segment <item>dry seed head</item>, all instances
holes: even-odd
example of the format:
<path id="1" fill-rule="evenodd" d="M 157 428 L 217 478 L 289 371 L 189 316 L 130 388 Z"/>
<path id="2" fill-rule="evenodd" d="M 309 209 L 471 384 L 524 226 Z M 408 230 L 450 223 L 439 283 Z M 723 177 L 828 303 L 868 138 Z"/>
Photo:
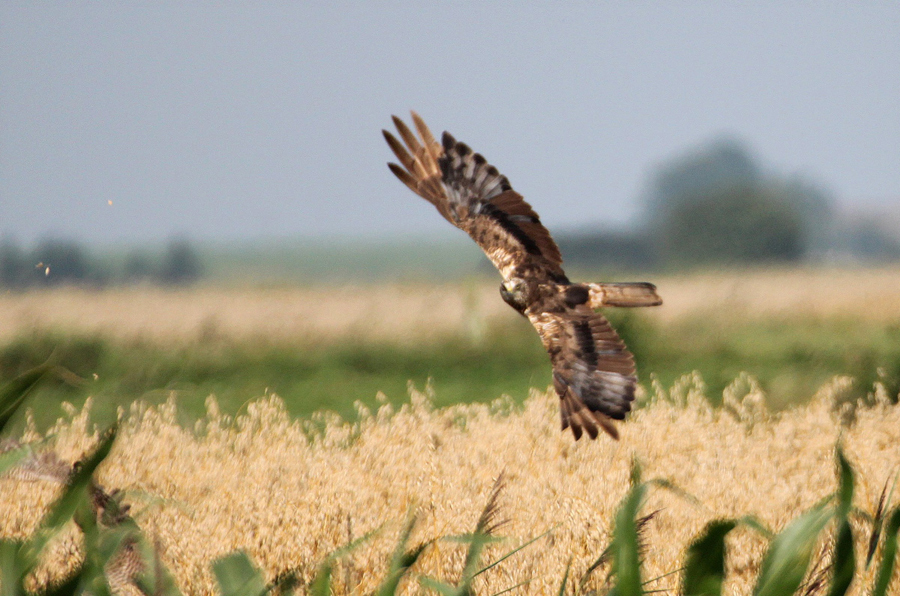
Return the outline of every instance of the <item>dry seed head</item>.
<path id="1" fill-rule="evenodd" d="M 650 490 L 641 516 L 660 510 L 643 531 L 647 547 L 644 572 L 647 579 L 675 571 L 683 564 L 683 550 L 710 519 L 752 514 L 777 531 L 836 488 L 832 451 L 839 435 L 857 474 L 856 504 L 877 504 L 886 480 L 900 469 L 900 408 L 883 404 L 857 407 L 855 424 L 843 430 L 830 405 L 840 386 L 823 387 L 820 399 L 774 416 L 758 416 L 753 424 L 702 407 L 689 395 L 703 385 L 692 375 L 678 389 L 685 399 L 654 401 L 623 425 L 621 441 L 574 442 L 556 429 L 557 396 L 536 390 L 523 404 L 468 404 L 435 410 L 428 391 L 414 393 L 415 400 L 395 410 L 385 404 L 353 425 L 324 414 L 317 418 L 322 430 L 310 436 L 304 422 L 291 419 L 277 395 L 257 400 L 233 421 L 221 414 L 214 399 L 207 400 L 207 417 L 190 430 L 178 425 L 174 400 L 155 408 L 135 404 L 124 416 L 116 448 L 101 468 L 97 480 L 104 486 L 151 497 L 128 501 L 142 529 L 160 542 L 160 556 L 186 594 L 215 594 L 209 562 L 234 550 L 245 549 L 270 580 L 291 570 L 309 582 L 324 557 L 347 543 L 347 519 L 351 519 L 354 539 L 384 525 L 384 530 L 349 555 L 335 576 L 334 594 L 370 593 L 383 578 L 400 529 L 410 509 L 419 516 L 409 544 L 471 532 L 499 475 L 503 471 L 503 542 L 487 546 L 483 560 L 490 561 L 550 528 L 553 534 L 478 577 L 478 592 L 495 593 L 528 579 L 527 593 L 554 593 L 571 558 L 573 579 L 584 573 L 608 541 L 616 508 L 627 491 L 632 457 L 640 458 L 644 478 L 664 477 L 699 499 L 699 505 L 661 490 Z M 51 482 L 1 478 L 0 505 L 11 513 L 0 518 L 0 536 L 23 536 L 33 529 L 58 489 Z M 740 529 L 730 536 L 728 594 L 749 594 L 767 543 L 752 531 Z M 98 440 L 87 418 L 89 407 L 71 412 L 53 427 L 54 447 L 62 461 L 74 461 Z M 422 555 L 414 571 L 439 578 L 457 578 L 465 557 L 465 545 L 439 541 Z M 63 573 L 80 544 L 73 538 L 49 554 L 43 581 Z M 868 533 L 858 531 L 860 561 L 868 548 Z M 752 393 L 753 383 L 745 378 L 735 395 Z M 416 582 L 404 582 L 400 593 L 417 594 Z M 597 589 L 602 578 L 591 577 L 584 589 Z M 748 410 L 757 414 L 766 407 L 761 401 Z"/>

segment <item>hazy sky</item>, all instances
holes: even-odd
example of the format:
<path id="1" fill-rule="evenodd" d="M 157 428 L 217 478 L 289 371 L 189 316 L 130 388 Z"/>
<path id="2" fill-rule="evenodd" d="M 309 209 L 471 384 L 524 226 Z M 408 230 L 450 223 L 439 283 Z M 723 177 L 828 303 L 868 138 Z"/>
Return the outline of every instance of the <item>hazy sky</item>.
<path id="1" fill-rule="evenodd" d="M 485 155 L 535 207 L 552 231 L 595 222 L 618 226 L 639 213 L 638 195 L 655 165 L 722 134 L 735 135 L 747 142 L 766 167 L 785 174 L 798 172 L 829 188 L 841 202 L 900 202 L 900 2 L 729 2 L 575 3 L 489 2 L 423 3 L 334 2 L 254 3 L 126 2 L 4 2 L 0 3 L 0 233 L 26 243 L 50 235 L 102 242 L 162 240 L 176 233 L 211 239 L 403 236 L 454 232 L 435 210 L 396 181 L 384 165 L 392 157 L 380 134 L 392 115 L 417 109 L 436 132 L 447 130 Z"/>

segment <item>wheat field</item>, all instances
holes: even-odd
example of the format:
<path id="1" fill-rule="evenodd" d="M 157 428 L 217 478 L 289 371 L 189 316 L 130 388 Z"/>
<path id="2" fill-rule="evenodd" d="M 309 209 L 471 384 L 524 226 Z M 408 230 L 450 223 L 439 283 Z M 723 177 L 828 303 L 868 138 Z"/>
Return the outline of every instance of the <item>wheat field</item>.
<path id="1" fill-rule="evenodd" d="M 500 317 L 517 317 L 498 297 L 498 282 L 479 279 L 464 283 L 428 284 L 421 283 L 254 288 L 236 287 L 206 287 L 183 289 L 144 287 L 104 290 L 65 288 L 23 293 L 0 293 L 0 343 L 37 327 L 123 338 L 149 338 L 163 343 L 192 341 L 217 334 L 240 339 L 264 338 L 271 340 L 305 338 L 337 340 L 348 337 L 422 343 L 451 333 L 465 333 L 474 325 Z M 700 316 L 758 317 L 848 317 L 893 324 L 900 319 L 900 268 L 875 269 L 771 269 L 712 272 L 651 277 L 664 301 L 663 307 L 646 311 L 648 317 L 665 322 Z"/>
<path id="2" fill-rule="evenodd" d="M 206 416 L 187 428 L 175 397 L 156 407 L 137 402 L 119 412 L 120 432 L 112 453 L 99 470 L 98 481 L 108 489 L 122 489 L 133 514 L 186 595 L 216 594 L 210 562 L 235 550 L 245 550 L 270 580 L 292 571 L 308 583 L 321 563 L 337 549 L 374 531 L 359 547 L 340 559 L 331 584 L 335 594 L 369 594 L 383 579 L 403 525 L 414 515 L 413 545 L 433 540 L 401 585 L 402 594 L 424 594 L 418 576 L 454 581 L 462 570 L 465 545 L 445 538 L 472 531 L 497 477 L 504 477 L 499 503 L 504 540 L 488 547 L 488 562 L 541 535 L 539 539 L 475 579 L 477 594 L 556 594 L 569 564 L 571 578 L 581 579 L 609 542 L 616 508 L 628 489 L 632 461 L 640 461 L 645 479 L 665 479 L 680 490 L 652 489 L 641 514 L 656 513 L 644 527 L 646 591 L 677 595 L 685 549 L 711 519 L 754 515 L 775 532 L 836 490 L 835 447 L 841 443 L 858 477 L 854 506 L 872 515 L 884 488 L 895 482 L 900 468 L 900 406 L 882 383 L 863 388 L 847 377 L 836 377 L 807 402 L 787 409 L 767 407 L 766 393 L 752 376 L 742 374 L 724 391 L 722 408 L 710 408 L 709 393 L 698 373 L 689 373 L 669 388 L 643 377 L 639 407 L 620 428 L 621 440 L 576 441 L 559 430 L 558 400 L 552 391 L 537 387 L 522 405 L 503 397 L 493 403 L 435 408 L 433 389 L 410 387 L 409 401 L 400 408 L 384 399 L 372 411 L 361 405 L 353 422 L 322 412 L 309 419 L 292 419 L 278 395 L 255 396 L 236 418 L 222 413 L 214 396 L 206 401 Z M 496 317 L 516 317 L 498 298 L 495 283 L 473 282 L 467 284 L 245 289 L 201 288 L 181 291 L 139 288 L 97 292 L 77 289 L 0 295 L 0 342 L 40 328 L 194 345 L 216 335 L 240 339 L 302 337 L 338 340 L 361 337 L 418 345 L 449 334 L 465 334 Z M 655 279 L 666 306 L 646 315 L 664 323 L 703 318 L 789 319 L 795 317 L 837 317 L 887 327 L 900 323 L 900 268 L 863 271 L 825 270 L 701 273 Z M 11 476 L 0 477 L 0 538 L 23 538 L 31 533 L 61 487 L 52 481 Z M 70 407 L 50 430 L 27 423 L 21 440 L 48 440 L 49 447 L 68 463 L 78 461 L 98 439 L 89 401 L 83 408 Z M 741 528 L 729 535 L 727 595 L 750 595 L 768 541 L 753 530 Z M 82 553 L 81 536 L 74 527 L 56 542 L 31 585 L 45 585 L 77 568 Z M 864 560 L 869 527 L 856 519 L 857 560 Z M 872 576 L 859 565 L 851 594 L 863 596 Z M 584 589 L 601 588 L 609 565 L 585 577 Z M 895 567 L 890 594 L 900 594 L 900 572 Z M 852 396 L 870 393 L 864 404 Z"/>
<path id="3" fill-rule="evenodd" d="M 139 524 L 158 546 L 162 558 L 185 594 L 215 594 L 210 562 L 239 548 L 247 552 L 270 580 L 290 570 L 308 582 L 329 553 L 375 529 L 376 533 L 340 562 L 333 583 L 334 594 L 369 594 L 383 578 L 401 526 L 411 513 L 418 517 L 413 542 L 471 532 L 495 480 L 502 473 L 505 479 L 500 501 L 504 541 L 489 547 L 489 560 L 543 533 L 549 534 L 477 578 L 478 594 L 494 594 L 516 585 L 515 594 L 554 594 L 570 561 L 572 577 L 580 578 L 609 541 L 615 509 L 628 489 L 632 459 L 642 463 L 645 478 L 667 479 L 691 497 L 660 488 L 653 490 L 641 513 L 658 512 L 646 526 L 645 579 L 660 578 L 645 587 L 676 595 L 684 549 L 710 519 L 753 514 L 775 531 L 836 489 L 834 450 L 840 440 L 857 474 L 856 507 L 873 513 L 882 490 L 900 469 L 900 409 L 876 386 L 874 405 L 835 409 L 850 379 L 836 379 L 805 406 L 772 415 L 751 378 L 739 378 L 726 394 L 727 409 L 712 410 L 702 396 L 702 380 L 690 374 L 667 393 L 658 386 L 640 398 L 647 403 L 621 426 L 622 440 L 575 441 L 559 431 L 556 395 L 537 391 L 520 407 L 506 401 L 433 409 L 429 394 L 412 389 L 410 403 L 396 410 L 387 404 L 351 423 L 324 415 L 309 422 L 291 420 L 277 396 L 262 397 L 235 419 L 221 415 L 210 397 L 207 417 L 191 429 L 178 426 L 174 400 L 156 409 L 136 405 L 122 415 L 122 427 L 116 446 L 98 474 L 101 485 L 125 490 Z M 0 502 L 5 503 L 0 536 L 22 537 L 34 528 L 57 487 L 53 483 L 0 478 Z M 767 542 L 752 530 L 738 530 L 729 539 L 727 595 L 749 594 Z M 458 543 L 439 539 L 427 549 L 399 593 L 423 594 L 414 574 L 452 580 L 460 573 L 465 549 Z M 90 403 L 52 428 L 53 448 L 66 461 L 76 461 L 98 438 L 87 419 Z M 45 583 L 78 565 L 79 539 L 74 530 L 56 544 L 36 580 Z M 599 587 L 603 572 L 589 577 L 586 587 Z M 856 534 L 863 554 L 866 529 L 862 524 Z M 893 589 L 900 589 L 900 578 L 895 569 Z M 24 439 L 39 438 L 33 430 Z"/>

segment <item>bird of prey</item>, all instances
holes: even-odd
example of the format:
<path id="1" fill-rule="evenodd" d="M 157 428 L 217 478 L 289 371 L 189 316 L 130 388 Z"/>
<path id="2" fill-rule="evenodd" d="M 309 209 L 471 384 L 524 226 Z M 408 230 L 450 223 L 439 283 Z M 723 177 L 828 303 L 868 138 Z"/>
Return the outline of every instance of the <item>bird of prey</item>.
<path id="1" fill-rule="evenodd" d="M 630 307 L 656 306 L 662 303 L 653 284 L 645 283 L 572 283 L 563 271 L 560 251 L 534 210 L 511 186 L 507 178 L 478 154 L 445 131 L 439 144 L 417 113 L 413 112 L 412 119 L 418 136 L 401 120 L 394 115 L 393 120 L 402 142 L 385 129 L 383 135 L 401 165 L 388 163 L 390 170 L 414 192 L 434 205 L 444 218 L 470 235 L 503 276 L 500 293 L 504 301 L 530 321 L 539 334 L 551 360 L 553 384 L 560 399 L 562 430 L 570 427 L 577 441 L 585 432 L 594 440 L 601 428 L 616 440 L 619 434 L 612 420 L 622 420 L 631 409 L 637 380 L 633 356 L 608 322 L 596 309 L 609 306 Z"/>

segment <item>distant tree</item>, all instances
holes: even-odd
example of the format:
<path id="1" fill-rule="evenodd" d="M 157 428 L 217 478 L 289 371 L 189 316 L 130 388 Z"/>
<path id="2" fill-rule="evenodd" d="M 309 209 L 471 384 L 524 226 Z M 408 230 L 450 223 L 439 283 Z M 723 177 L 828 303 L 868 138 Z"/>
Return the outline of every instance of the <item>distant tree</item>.
<path id="1" fill-rule="evenodd" d="M 900 240 L 892 236 L 881 221 L 868 217 L 862 217 L 843 222 L 840 239 L 835 248 L 837 253 L 842 253 L 861 260 L 884 262 L 900 259 Z"/>
<path id="2" fill-rule="evenodd" d="M 735 139 L 719 139 L 708 145 L 663 165 L 653 177 L 644 198 L 647 214 L 648 231 L 661 261 L 681 265 L 696 263 L 708 264 L 794 261 L 825 249 L 833 233 L 830 196 L 798 176 L 788 179 L 765 174 L 745 145 Z"/>
<path id="3" fill-rule="evenodd" d="M 123 281 L 128 284 L 144 282 L 152 280 L 158 276 L 158 271 L 153 259 L 146 252 L 139 250 L 133 250 L 126 258 L 123 267 Z"/>
<path id="4" fill-rule="evenodd" d="M 656 265 L 655 253 L 643 234 L 634 232 L 593 230 L 579 232 L 561 233 L 555 235 L 567 268 L 573 268 L 587 270 L 624 270 L 645 269 Z"/>
<path id="5" fill-rule="evenodd" d="M 815 183 L 797 174 L 786 178 L 768 177 L 764 183 L 768 192 L 775 198 L 790 205 L 799 215 L 803 229 L 805 257 L 820 257 L 833 247 L 840 232 L 837 225 L 832 194 Z"/>
<path id="6" fill-rule="evenodd" d="M 160 281 L 166 284 L 179 285 L 186 285 L 196 282 L 202 275 L 202 266 L 198 254 L 186 239 L 177 239 L 171 241 L 166 249 L 160 274 Z"/>
<path id="7" fill-rule="evenodd" d="M 770 196 L 754 187 L 744 187 L 719 190 L 677 205 L 657 228 L 658 239 L 668 262 L 680 264 L 693 264 L 773 262 L 798 261 L 804 254 L 803 225 L 799 214 L 790 204 Z"/>
<path id="8" fill-rule="evenodd" d="M 27 284 L 30 271 L 25 254 L 18 245 L 9 240 L 4 240 L 0 245 L 0 286 L 8 288 L 18 288 Z"/>
<path id="9" fill-rule="evenodd" d="M 759 166 L 747 147 L 737 139 L 724 137 L 715 140 L 707 145 L 678 157 L 660 166 L 652 177 L 648 190 L 645 194 L 644 200 L 651 225 L 666 220 L 672 211 L 686 203 L 691 203 L 699 197 L 708 196 L 716 192 L 729 189 L 754 187 L 760 184 L 762 176 Z"/>
<path id="10" fill-rule="evenodd" d="M 87 281 L 90 271 L 89 263 L 82 247 L 73 241 L 61 240 L 46 240 L 39 244 L 32 253 L 32 277 L 38 282 L 52 285 L 70 283 L 81 283 Z"/>

